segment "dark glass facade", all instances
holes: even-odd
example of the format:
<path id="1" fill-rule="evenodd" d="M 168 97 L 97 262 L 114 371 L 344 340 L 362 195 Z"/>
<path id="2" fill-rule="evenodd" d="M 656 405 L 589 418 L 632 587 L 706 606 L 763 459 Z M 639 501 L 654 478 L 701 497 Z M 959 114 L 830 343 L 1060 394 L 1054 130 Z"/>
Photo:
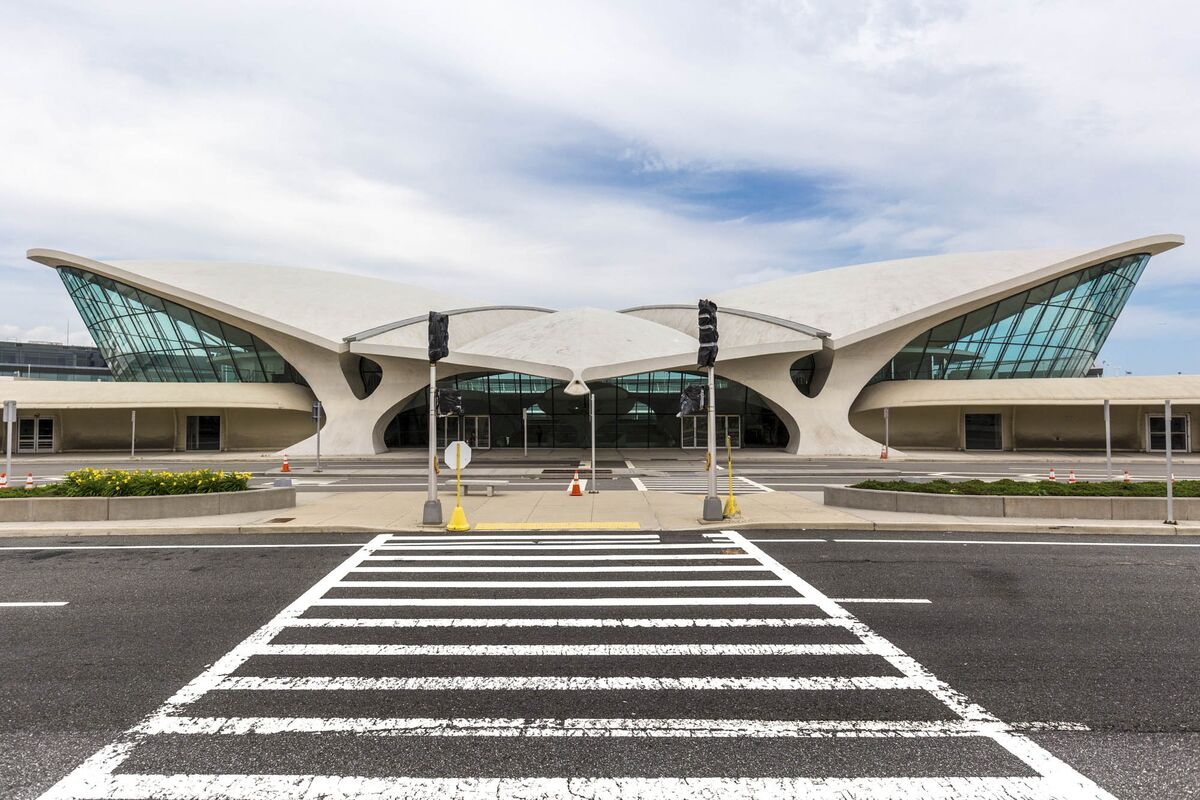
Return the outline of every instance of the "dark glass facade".
<path id="1" fill-rule="evenodd" d="M 1075 272 L 938 325 L 910 342 L 870 381 L 922 379 L 989 379 L 1057 377 L 1083 377 L 1092 365 L 1149 259 L 1149 254 L 1138 254 L 1110 261 Z"/>
<path id="2" fill-rule="evenodd" d="M 590 444 L 587 397 L 566 395 L 564 382 L 520 373 L 472 373 L 438 381 L 439 387 L 458 389 L 462 393 L 465 416 L 488 416 L 491 447 L 523 447 L 522 409 L 529 409 L 529 447 L 583 447 Z M 706 382 L 702 374 L 678 371 L 657 371 L 589 382 L 596 396 L 596 434 L 598 447 L 650 447 L 673 448 L 681 446 L 681 421 L 678 417 L 680 394 L 686 384 Z M 742 447 L 784 447 L 789 439 L 786 428 L 758 393 L 742 385 L 717 377 L 717 414 L 739 416 Z M 428 391 L 423 391 L 411 398 L 385 430 L 385 444 L 391 448 L 427 446 Z"/>
<path id="3" fill-rule="evenodd" d="M 803 394 L 809 397 L 814 397 L 816 393 L 814 389 L 814 381 L 816 370 L 815 356 L 810 355 L 800 359 L 793 363 L 790 369 L 790 376 L 793 383 Z"/>
<path id="4" fill-rule="evenodd" d="M 18 342 L 0 341 L 0 375 L 14 375 L 33 380 L 78 381 L 112 381 L 113 377 L 98 348 L 42 342 Z"/>
<path id="5" fill-rule="evenodd" d="M 291 365 L 263 341 L 251 334 L 193 310 L 119 282 L 72 267 L 59 267 L 58 272 L 116 381 L 193 382 L 303 382 Z"/>

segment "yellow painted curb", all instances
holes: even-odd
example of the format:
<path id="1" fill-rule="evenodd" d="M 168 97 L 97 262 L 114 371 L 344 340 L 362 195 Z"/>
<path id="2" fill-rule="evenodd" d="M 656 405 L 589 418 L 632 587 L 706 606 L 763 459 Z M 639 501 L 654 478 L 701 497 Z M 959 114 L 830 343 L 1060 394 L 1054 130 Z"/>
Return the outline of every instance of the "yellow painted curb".
<path id="1" fill-rule="evenodd" d="M 507 530 L 638 530 L 642 528 L 639 522 L 508 522 L 478 523 L 473 529 L 477 531 L 486 530 L 500 531 Z"/>

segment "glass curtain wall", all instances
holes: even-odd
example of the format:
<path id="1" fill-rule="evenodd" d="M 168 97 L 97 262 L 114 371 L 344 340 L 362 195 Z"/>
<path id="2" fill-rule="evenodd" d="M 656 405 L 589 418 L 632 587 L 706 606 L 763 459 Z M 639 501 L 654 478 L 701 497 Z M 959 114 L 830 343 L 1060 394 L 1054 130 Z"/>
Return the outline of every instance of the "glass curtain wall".
<path id="1" fill-rule="evenodd" d="M 872 379 L 871 383 L 890 380 L 1039 378 L 1044 377 L 1083 377 L 1093 363 L 1148 261 L 1149 254 L 1138 254 L 1102 263 L 1062 277 L 936 326 L 908 344 Z"/>
<path id="2" fill-rule="evenodd" d="M 122 283 L 75 268 L 62 267 L 57 270 L 116 381 L 191 382 L 283 382 L 304 383 L 291 365 L 263 341 L 251 334 L 185 307 Z"/>
<path id="3" fill-rule="evenodd" d="M 530 448 L 583 447 L 590 445 L 588 398 L 566 395 L 564 382 L 520 373 L 472 373 L 439 380 L 438 387 L 458 389 L 463 395 L 464 415 L 489 415 L 492 447 L 523 447 L 522 410 L 528 408 Z M 681 421 L 677 416 L 682 388 L 691 383 L 704 384 L 706 379 L 702 374 L 679 371 L 654 371 L 589 383 L 596 396 L 596 434 L 598 447 L 639 447 L 680 448 Z M 742 385 L 719 377 L 716 381 L 718 413 L 740 415 L 744 447 L 784 447 L 789 439 L 786 428 L 758 393 Z M 405 405 L 385 430 L 385 444 L 391 448 L 427 446 L 427 391 L 419 392 Z"/>

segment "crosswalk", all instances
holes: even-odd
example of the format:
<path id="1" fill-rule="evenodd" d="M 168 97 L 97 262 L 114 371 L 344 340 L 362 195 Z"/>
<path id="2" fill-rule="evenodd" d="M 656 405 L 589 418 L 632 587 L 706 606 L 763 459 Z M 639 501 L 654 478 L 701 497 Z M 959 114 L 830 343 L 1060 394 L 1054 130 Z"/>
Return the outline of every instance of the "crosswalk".
<path id="1" fill-rule="evenodd" d="M 703 475 L 682 474 L 667 476 L 649 476 L 631 479 L 638 491 L 667 491 L 688 494 L 707 494 L 707 477 Z M 741 476 L 734 476 L 734 494 L 774 492 L 772 488 Z M 718 495 L 724 495 L 729 489 L 728 476 L 718 475 L 717 480 Z"/>
<path id="2" fill-rule="evenodd" d="M 42 799 L 136 798 L 281 800 L 541 798 L 889 798 L 1110 799 L 1110 795 L 1027 737 L 954 689 L 820 591 L 736 532 L 669 534 L 383 535 L 376 537 L 127 732 L 88 759 L 44 795 Z"/>

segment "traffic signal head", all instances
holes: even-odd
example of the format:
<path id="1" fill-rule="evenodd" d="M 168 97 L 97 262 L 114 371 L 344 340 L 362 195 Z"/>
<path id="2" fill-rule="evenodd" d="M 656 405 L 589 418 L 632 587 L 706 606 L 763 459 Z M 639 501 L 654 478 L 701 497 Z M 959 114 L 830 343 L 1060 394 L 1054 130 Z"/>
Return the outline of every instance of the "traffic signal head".
<path id="1" fill-rule="evenodd" d="M 680 396 L 680 411 L 678 416 L 688 416 L 698 414 L 705 410 L 705 387 L 698 384 L 691 384 L 686 386 Z"/>
<path id="2" fill-rule="evenodd" d="M 698 304 L 698 338 L 700 345 L 697 357 L 697 362 L 700 367 L 707 368 L 715 365 L 718 350 L 717 343 L 719 336 L 717 326 L 717 305 L 711 301 L 702 299 Z"/>
<path id="3" fill-rule="evenodd" d="M 449 354 L 448 315 L 430 310 L 428 326 L 428 352 L 430 364 L 435 363 Z"/>
<path id="4" fill-rule="evenodd" d="M 438 417 L 455 416 L 461 416 L 463 413 L 463 403 L 461 391 L 447 388 L 438 388 L 436 394 L 436 413 Z"/>

